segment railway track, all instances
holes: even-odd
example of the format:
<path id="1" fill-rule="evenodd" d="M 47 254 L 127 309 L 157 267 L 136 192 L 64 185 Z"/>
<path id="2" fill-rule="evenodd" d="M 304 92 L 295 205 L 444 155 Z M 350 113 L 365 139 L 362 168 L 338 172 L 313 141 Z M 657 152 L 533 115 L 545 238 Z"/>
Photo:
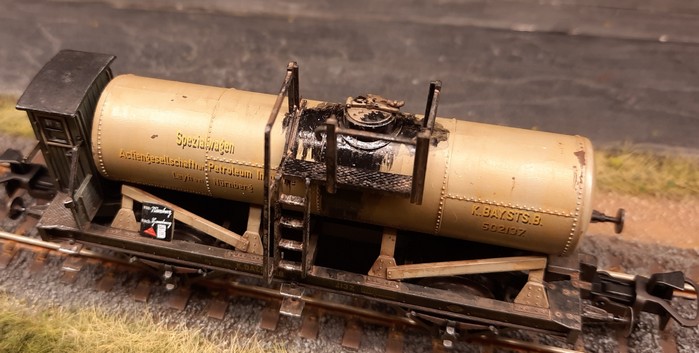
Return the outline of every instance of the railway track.
<path id="1" fill-rule="evenodd" d="M 205 279 L 172 289 L 164 305 L 172 310 L 184 311 L 194 290 L 203 290 L 219 294 L 209 300 L 205 314 L 209 318 L 225 320 L 231 296 L 254 298 L 266 303 L 260 314 L 259 328 L 275 331 L 282 315 L 279 309 L 291 302 L 302 303 L 305 307 L 300 317 L 298 335 L 305 339 L 314 340 L 318 338 L 323 316 L 336 316 L 345 320 L 345 328 L 339 346 L 351 350 L 359 350 L 365 326 L 384 326 L 388 332 L 384 350 L 387 353 L 403 353 L 405 335 L 423 335 L 428 334 L 420 324 L 406 315 L 364 306 L 362 302 L 357 300 L 343 301 L 321 292 L 293 297 L 288 294 L 292 289 L 271 288 L 238 280 L 234 275 L 225 279 Z M 126 271 L 143 273 L 142 278 L 131 292 L 135 301 L 145 302 L 149 300 L 150 294 L 159 283 L 154 277 L 147 274 L 143 267 L 135 265 L 127 259 L 85 249 L 73 244 L 57 244 L 26 236 L 35 221 L 24 221 L 14 232 L 0 231 L 0 270 L 6 268 L 21 251 L 31 252 L 34 260 L 29 266 L 29 272 L 40 272 L 49 257 L 59 257 L 63 261 L 62 274 L 56 275 L 63 284 L 72 284 L 87 264 L 103 266 L 105 274 L 93 284 L 98 291 L 108 292 L 116 283 L 116 273 Z M 486 335 L 476 335 L 464 338 L 464 340 L 481 346 L 481 352 L 493 352 L 497 346 L 528 352 L 573 353 L 577 350 L 549 346 L 532 342 Z M 437 338 L 432 345 L 433 352 L 444 352 L 451 345 Z"/>
<path id="2" fill-rule="evenodd" d="M 117 273 L 127 272 L 134 273 L 140 278 L 130 291 L 135 301 L 147 302 L 155 288 L 165 283 L 170 290 L 163 304 L 168 308 L 178 311 L 185 310 L 194 292 L 199 291 L 218 294 L 208 299 L 203 315 L 216 320 L 225 320 L 232 297 L 252 298 L 265 303 L 259 314 L 259 327 L 271 331 L 276 330 L 284 312 L 300 313 L 294 320 L 298 320 L 298 335 L 307 340 L 317 340 L 325 317 L 338 317 L 344 321 L 344 331 L 338 345 L 349 350 L 356 350 L 360 348 L 365 328 L 382 327 L 387 331 L 383 351 L 387 353 L 402 353 L 405 349 L 405 338 L 410 335 L 429 335 L 426 329 L 408 313 L 381 306 L 368 306 L 363 301 L 320 292 L 300 293 L 293 286 L 269 287 L 258 284 L 253 280 L 232 276 L 216 278 L 201 277 L 176 286 L 170 278 L 158 278 L 143 265 L 128 258 L 82 248 L 79 244 L 45 242 L 38 238 L 29 235 L 37 222 L 37 217 L 27 216 L 9 231 L 0 231 L 0 270 L 5 269 L 20 252 L 29 252 L 33 258 L 28 270 L 33 273 L 41 271 L 49 258 L 59 258 L 62 262 L 61 273 L 55 275 L 61 283 L 71 285 L 88 265 L 104 268 L 103 274 L 94 284 L 95 289 L 108 293 L 117 283 Z M 558 353 L 582 352 L 584 348 L 579 345 L 575 347 L 565 345 L 563 341 L 550 342 L 546 339 L 527 333 L 518 332 L 512 339 L 502 335 L 482 334 L 460 337 L 460 342 L 440 339 L 433 339 L 431 348 L 433 352 L 445 352 L 453 344 L 477 346 L 482 353 L 504 351 Z M 674 334 L 666 332 L 657 333 L 658 345 L 663 352 L 674 353 L 681 351 Z M 626 336 L 620 334 L 614 337 L 614 350 L 628 353 L 633 345 Z M 696 296 L 696 292 L 686 291 L 680 294 L 686 297 Z M 618 264 L 612 270 L 623 271 Z M 166 272 L 165 277 L 178 277 Z"/>

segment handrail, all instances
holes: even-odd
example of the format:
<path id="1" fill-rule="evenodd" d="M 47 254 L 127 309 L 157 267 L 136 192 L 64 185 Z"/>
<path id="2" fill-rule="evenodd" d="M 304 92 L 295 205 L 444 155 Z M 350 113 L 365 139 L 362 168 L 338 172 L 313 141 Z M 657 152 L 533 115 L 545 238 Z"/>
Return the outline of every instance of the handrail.
<path id="1" fill-rule="evenodd" d="M 331 115 L 326 121 L 326 149 L 325 153 L 326 175 L 326 189 L 328 193 L 336 194 L 337 185 L 336 181 L 337 171 L 337 138 L 338 122 L 335 115 Z"/>
<path id="2" fill-rule="evenodd" d="M 426 111 L 423 120 L 423 127 L 432 130 L 434 126 L 436 118 L 437 110 L 438 105 L 441 92 L 442 83 L 438 80 L 430 82 L 430 85 L 426 107 Z"/>
<path id="3" fill-rule="evenodd" d="M 270 167 L 271 159 L 271 132 L 280 110 L 284 97 L 288 96 L 289 113 L 293 113 L 300 105 L 300 101 L 298 78 L 298 66 L 296 62 L 290 62 L 287 66 L 287 71 L 285 77 L 265 128 L 264 133 L 264 161 L 263 206 L 262 218 L 263 230 L 263 242 L 264 252 L 263 257 L 264 279 L 271 284 L 273 267 L 270 265 L 269 252 L 271 245 L 271 239 L 270 235 L 272 226 L 271 221 L 270 183 L 271 173 Z"/>
<path id="4" fill-rule="evenodd" d="M 430 85 L 426 107 L 425 115 L 422 121 L 422 128 L 415 138 L 408 138 L 338 126 L 338 120 L 334 115 L 327 119 L 325 124 L 319 126 L 314 130 L 316 139 L 320 140 L 324 132 L 326 136 L 326 188 L 328 193 L 336 193 L 337 153 L 337 137 L 342 135 L 376 140 L 415 146 L 415 157 L 413 165 L 411 192 L 411 203 L 421 205 L 423 197 L 429 151 L 429 145 L 436 120 L 437 109 L 439 102 L 441 90 L 441 81 L 432 81 Z"/>
<path id="5" fill-rule="evenodd" d="M 423 130 L 417 135 L 417 142 L 413 167 L 413 174 L 411 190 L 411 202 L 420 206 L 423 198 L 427 164 L 429 152 L 429 145 L 433 131 L 434 126 L 436 119 L 437 109 L 439 102 L 441 90 L 441 81 L 432 81 L 430 85 L 425 115 L 423 118 Z"/>
<path id="6" fill-rule="evenodd" d="M 415 146 L 417 142 L 415 138 L 411 139 L 379 133 L 337 126 L 335 129 L 336 135 L 341 135 L 385 141 L 386 142 L 392 142 Z M 316 139 L 320 140 L 322 132 L 327 134 L 328 126 L 327 120 L 325 125 L 320 125 L 314 130 Z"/>

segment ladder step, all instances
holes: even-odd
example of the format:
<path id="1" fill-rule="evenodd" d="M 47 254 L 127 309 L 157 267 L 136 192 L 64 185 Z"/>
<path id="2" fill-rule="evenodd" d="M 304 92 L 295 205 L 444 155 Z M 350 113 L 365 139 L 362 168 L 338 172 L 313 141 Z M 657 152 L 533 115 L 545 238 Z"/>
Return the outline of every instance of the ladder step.
<path id="1" fill-rule="evenodd" d="M 279 267 L 280 268 L 286 270 L 295 271 L 299 271 L 299 273 L 302 269 L 300 263 L 293 261 L 284 260 L 280 260 Z"/>
<path id="2" fill-rule="evenodd" d="M 295 217 L 282 216 L 280 220 L 281 225 L 287 227 L 287 228 L 298 229 L 302 229 L 303 227 L 303 221 L 302 219 L 294 218 Z"/>
<path id="3" fill-rule="evenodd" d="M 286 194 L 282 194 L 280 197 L 279 202 L 286 205 L 292 206 L 296 206 L 301 207 L 305 206 L 305 199 L 303 196 L 299 196 Z"/>
<path id="4" fill-rule="evenodd" d="M 298 251 L 302 251 L 303 249 L 303 243 L 298 241 L 286 239 L 281 239 L 279 243 L 279 247 L 285 249 Z"/>

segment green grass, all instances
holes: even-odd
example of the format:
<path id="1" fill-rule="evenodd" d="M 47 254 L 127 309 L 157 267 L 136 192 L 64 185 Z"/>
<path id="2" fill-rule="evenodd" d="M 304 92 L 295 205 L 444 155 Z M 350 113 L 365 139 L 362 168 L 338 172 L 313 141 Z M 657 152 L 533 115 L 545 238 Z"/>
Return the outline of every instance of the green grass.
<path id="1" fill-rule="evenodd" d="M 661 197 L 672 199 L 683 199 L 689 197 L 699 197 L 699 156 L 667 155 L 645 151 L 637 151 L 630 147 L 625 147 L 615 150 L 597 151 L 595 155 L 596 161 L 596 180 L 598 190 L 616 192 L 631 195 Z"/>
<path id="2" fill-rule="evenodd" d="M 24 111 L 19 111 L 14 108 L 18 97 L 4 95 L 0 95 L 0 131 L 8 134 L 29 137 L 33 137 L 33 132 L 30 124 Z"/>
<path id="3" fill-rule="evenodd" d="M 145 313 L 137 318 L 130 318 L 106 314 L 95 309 L 84 309 L 76 311 L 69 311 L 57 308 L 36 308 L 11 298 L 0 296 L 0 353 L 49 353 L 139 352 L 158 353 L 215 353 L 224 352 L 241 353 L 286 352 L 279 346 L 271 350 L 265 349 L 255 337 L 241 337 L 234 333 L 230 339 L 230 344 L 217 344 L 203 337 L 198 331 L 181 326 L 169 327 L 154 321 L 149 313 Z"/>

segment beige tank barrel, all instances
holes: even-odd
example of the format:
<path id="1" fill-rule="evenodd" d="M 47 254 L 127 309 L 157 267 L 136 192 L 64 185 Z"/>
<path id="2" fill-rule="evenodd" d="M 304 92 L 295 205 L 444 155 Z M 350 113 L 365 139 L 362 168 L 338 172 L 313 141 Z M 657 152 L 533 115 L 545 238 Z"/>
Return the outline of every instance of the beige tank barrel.
<path id="1" fill-rule="evenodd" d="M 448 131 L 448 138 L 430 147 L 422 205 L 411 204 L 408 198 L 368 192 L 362 193 L 359 205 L 339 205 L 339 207 L 355 207 L 351 213 L 355 221 L 553 254 L 567 254 L 574 249 L 590 221 L 593 177 L 592 146 L 587 138 L 461 121 L 452 119 L 437 118 L 437 124 Z M 262 204 L 264 127 L 277 96 L 125 75 L 114 79 L 103 92 L 96 110 L 93 128 L 93 157 L 99 171 L 107 178 L 167 188 L 257 204 Z M 406 147 L 396 150 L 391 164 L 381 171 L 411 175 L 414 152 Z M 273 131 L 272 148 L 272 167 L 279 165 L 284 143 L 283 116 L 279 116 Z M 333 197 L 318 191 L 313 193 L 313 213 L 334 216 L 336 212 L 322 205 Z M 308 107 L 323 106 L 323 102 L 309 101 Z"/>
<path id="2" fill-rule="evenodd" d="M 451 131 L 448 140 L 431 147 L 428 161 L 425 191 L 422 205 L 414 205 L 402 199 L 373 194 L 365 195 L 358 218 L 381 220 L 387 226 L 499 245 L 554 254 L 567 254 L 575 248 L 580 237 L 586 231 L 592 212 L 591 202 L 593 189 L 593 151 L 590 141 L 584 137 L 564 135 L 448 119 L 437 118 L 437 123 Z M 408 164 L 413 158 L 408 152 L 399 153 L 395 165 Z"/>
<path id="3" fill-rule="evenodd" d="M 112 80 L 101 96 L 96 109 L 93 130 L 93 158 L 101 174 L 108 178 L 258 204 L 262 204 L 264 146 L 263 131 L 276 97 L 271 95 L 126 75 L 121 75 Z M 283 137 L 272 140 L 272 166 L 278 165 L 283 147 Z M 276 137 L 282 134 L 281 117 L 273 132 Z M 280 111 L 289 111 L 285 106 Z"/>

